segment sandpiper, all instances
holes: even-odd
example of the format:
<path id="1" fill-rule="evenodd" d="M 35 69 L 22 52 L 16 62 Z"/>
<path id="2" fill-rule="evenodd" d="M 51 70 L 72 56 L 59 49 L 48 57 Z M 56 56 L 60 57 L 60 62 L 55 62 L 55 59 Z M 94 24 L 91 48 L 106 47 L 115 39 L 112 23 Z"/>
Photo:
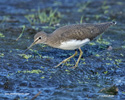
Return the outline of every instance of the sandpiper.
<path id="1" fill-rule="evenodd" d="M 104 22 L 106 23 L 101 23 L 93 24 L 89 23 L 79 24 L 67 25 L 59 28 L 54 31 L 53 33 L 49 34 L 46 33 L 42 31 L 37 33 L 34 37 L 34 42 L 30 45 L 26 51 L 32 47 L 33 45 L 42 43 L 43 44 L 47 44 L 47 45 L 52 47 L 61 49 L 66 50 L 75 50 L 75 52 L 73 55 L 65 59 L 56 66 L 54 67 L 57 67 L 61 65 L 61 64 L 66 62 L 70 59 L 77 55 L 77 51 L 76 50 L 79 49 L 80 53 L 80 54 L 75 65 L 71 68 L 75 68 L 77 67 L 83 53 L 80 47 L 81 47 L 89 42 L 102 33 L 112 25 L 114 25 L 117 23 L 115 22 Z"/>

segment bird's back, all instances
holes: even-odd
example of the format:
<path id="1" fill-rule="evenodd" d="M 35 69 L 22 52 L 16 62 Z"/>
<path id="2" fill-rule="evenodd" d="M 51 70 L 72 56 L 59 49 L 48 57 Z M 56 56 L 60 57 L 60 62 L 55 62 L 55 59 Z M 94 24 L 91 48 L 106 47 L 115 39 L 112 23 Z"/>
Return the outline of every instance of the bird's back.
<path id="1" fill-rule="evenodd" d="M 88 37 L 88 38 L 92 39 L 96 37 L 98 35 L 102 33 L 108 28 L 110 28 L 108 27 L 114 24 L 113 22 L 107 22 L 105 23 L 91 24 L 87 23 L 83 24 L 76 24 L 64 26 L 59 28 L 52 33 L 54 35 L 55 33 L 57 37 L 58 36 L 64 38 L 71 39 L 75 39 L 82 40 Z"/>

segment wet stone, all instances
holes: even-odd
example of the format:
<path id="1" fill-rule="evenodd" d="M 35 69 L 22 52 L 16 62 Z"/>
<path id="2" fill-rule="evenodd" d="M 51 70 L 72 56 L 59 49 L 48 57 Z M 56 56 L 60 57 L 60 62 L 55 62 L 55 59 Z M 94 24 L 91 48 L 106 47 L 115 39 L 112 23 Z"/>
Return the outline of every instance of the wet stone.
<path id="1" fill-rule="evenodd" d="M 118 92 L 118 87 L 114 86 L 110 86 L 112 87 L 107 87 L 100 90 L 99 93 L 105 93 L 111 95 L 116 95 Z"/>

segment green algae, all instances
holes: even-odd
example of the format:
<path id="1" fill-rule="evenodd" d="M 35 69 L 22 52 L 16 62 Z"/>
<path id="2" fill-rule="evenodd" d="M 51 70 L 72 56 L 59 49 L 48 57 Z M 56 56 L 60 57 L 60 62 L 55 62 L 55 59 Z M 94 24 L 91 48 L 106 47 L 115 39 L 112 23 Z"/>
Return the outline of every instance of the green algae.
<path id="1" fill-rule="evenodd" d="M 4 53 L 0 53 L 0 57 L 4 57 Z"/>
<path id="2" fill-rule="evenodd" d="M 102 55 L 97 54 L 94 56 L 99 57 Z"/>
<path id="3" fill-rule="evenodd" d="M 104 74 L 107 74 L 108 72 L 109 71 L 105 71 Z"/>
<path id="4" fill-rule="evenodd" d="M 102 44 L 109 45 L 110 43 L 110 42 L 104 39 L 98 38 L 96 41 L 97 43 Z"/>
<path id="5" fill-rule="evenodd" d="M 111 63 L 106 63 L 106 65 L 111 65 Z"/>
<path id="6" fill-rule="evenodd" d="M 2 34 L 4 33 L 0 33 L 0 37 L 3 38 L 6 36 Z"/>
<path id="7" fill-rule="evenodd" d="M 73 66 L 75 64 L 71 64 L 66 62 L 65 65 L 66 66 Z"/>
<path id="8" fill-rule="evenodd" d="M 96 43 L 94 42 L 89 42 L 89 45 L 96 45 Z"/>
<path id="9" fill-rule="evenodd" d="M 125 49 L 125 45 L 124 45 L 121 47 Z"/>
<path id="10" fill-rule="evenodd" d="M 40 70 L 25 70 L 23 71 L 18 71 L 18 73 L 33 73 L 38 74 L 43 72 Z"/>
<path id="11" fill-rule="evenodd" d="M 42 76 L 41 79 L 44 79 L 46 77 Z"/>
<path id="12" fill-rule="evenodd" d="M 20 56 L 26 59 L 27 59 L 28 62 L 28 59 L 32 57 L 32 55 L 27 54 L 29 55 L 23 54 L 17 54 Z"/>
<path id="13" fill-rule="evenodd" d="M 121 53 L 120 55 L 123 57 L 125 55 Z"/>

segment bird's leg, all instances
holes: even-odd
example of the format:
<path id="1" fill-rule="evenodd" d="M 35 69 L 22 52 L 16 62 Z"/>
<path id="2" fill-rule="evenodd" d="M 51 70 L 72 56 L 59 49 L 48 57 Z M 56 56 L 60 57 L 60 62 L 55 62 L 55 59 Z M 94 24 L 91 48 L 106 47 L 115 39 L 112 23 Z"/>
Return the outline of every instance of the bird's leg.
<path id="1" fill-rule="evenodd" d="M 56 68 L 61 65 L 61 64 L 66 62 L 70 59 L 77 55 L 77 51 L 75 49 L 75 53 L 71 56 L 65 59 L 56 66 L 54 67 Z"/>
<path id="2" fill-rule="evenodd" d="M 83 50 L 82 52 L 81 48 L 79 48 L 80 54 L 78 59 L 74 67 L 71 68 L 76 68 L 77 67 L 80 60 L 83 54 Z"/>

